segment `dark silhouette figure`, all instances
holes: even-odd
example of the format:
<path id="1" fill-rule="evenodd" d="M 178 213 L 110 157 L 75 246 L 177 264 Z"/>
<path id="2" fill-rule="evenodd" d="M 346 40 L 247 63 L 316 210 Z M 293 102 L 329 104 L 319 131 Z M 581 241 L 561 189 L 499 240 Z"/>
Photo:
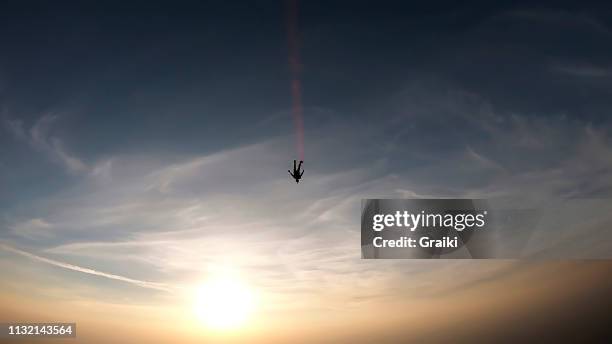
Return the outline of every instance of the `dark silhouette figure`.
<path id="1" fill-rule="evenodd" d="M 299 183 L 299 181 L 301 178 L 304 172 L 305 171 L 300 172 L 300 171 L 303 161 L 300 161 L 299 165 L 298 166 L 296 170 L 296 160 L 294 160 L 293 167 L 293 174 L 289 169 L 288 171 L 291 176 L 296 180 L 296 183 Z"/>

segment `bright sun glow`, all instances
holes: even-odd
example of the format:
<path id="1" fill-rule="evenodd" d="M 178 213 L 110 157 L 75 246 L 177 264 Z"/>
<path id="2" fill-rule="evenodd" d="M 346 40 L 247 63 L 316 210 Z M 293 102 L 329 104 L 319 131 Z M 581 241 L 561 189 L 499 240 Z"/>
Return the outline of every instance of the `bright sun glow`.
<path id="1" fill-rule="evenodd" d="M 197 290 L 194 305 L 194 310 L 199 320 L 211 329 L 220 330 L 233 329 L 241 326 L 245 324 L 252 312 L 254 307 L 254 296 L 252 290 L 241 280 L 233 276 L 218 276 L 206 282 Z"/>

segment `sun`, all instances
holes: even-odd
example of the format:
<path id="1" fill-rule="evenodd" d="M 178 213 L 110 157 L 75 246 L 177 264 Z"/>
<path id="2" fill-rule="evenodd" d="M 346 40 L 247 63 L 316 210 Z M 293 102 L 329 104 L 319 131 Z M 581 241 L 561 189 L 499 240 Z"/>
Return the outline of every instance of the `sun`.
<path id="1" fill-rule="evenodd" d="M 205 282 L 197 289 L 194 302 L 194 311 L 198 319 L 210 329 L 219 330 L 223 330 L 234 329 L 244 325 L 253 311 L 255 305 L 253 292 L 245 282 L 234 276 L 226 275 L 215 277 Z"/>

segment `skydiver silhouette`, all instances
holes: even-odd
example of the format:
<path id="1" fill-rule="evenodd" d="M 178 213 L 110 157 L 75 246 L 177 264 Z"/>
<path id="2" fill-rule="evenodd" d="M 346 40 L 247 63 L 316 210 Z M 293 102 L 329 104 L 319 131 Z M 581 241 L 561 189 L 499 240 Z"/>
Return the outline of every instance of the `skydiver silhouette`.
<path id="1" fill-rule="evenodd" d="M 300 171 L 303 161 L 300 161 L 300 162 L 296 170 L 296 160 L 294 160 L 293 167 L 293 174 L 289 169 L 288 171 L 291 176 L 296 180 L 296 183 L 299 183 L 299 181 L 301 178 L 304 172 L 303 169 L 301 173 L 300 172 Z"/>

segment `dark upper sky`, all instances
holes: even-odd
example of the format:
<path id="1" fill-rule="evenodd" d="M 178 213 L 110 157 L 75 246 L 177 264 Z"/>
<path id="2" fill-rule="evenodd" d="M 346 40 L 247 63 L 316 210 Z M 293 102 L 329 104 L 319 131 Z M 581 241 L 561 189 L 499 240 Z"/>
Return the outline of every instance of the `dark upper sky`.
<path id="1" fill-rule="evenodd" d="M 234 2 L 224 1 L 185 3 L 132 2 L 120 4 L 82 4 L 18 1 L 3 4 L 0 16 L 2 102 L 11 112 L 31 116 L 53 109 L 71 109 L 87 115 L 72 125 L 113 130 L 118 140 L 154 132 L 160 128 L 189 137 L 206 129 L 198 120 L 205 117 L 208 130 L 234 131 L 225 125 L 228 117 L 250 122 L 287 108 L 290 104 L 284 6 L 282 2 Z M 464 89 L 482 94 L 508 111 L 535 112 L 563 112 L 596 118 L 602 115 L 601 108 L 608 105 L 607 80 L 577 80 L 554 69 L 610 69 L 610 8 L 562 5 L 553 8 L 516 2 L 487 2 L 458 5 L 453 2 L 410 6 L 404 2 L 326 1 L 303 1 L 300 5 L 304 93 L 305 105 L 355 112 L 363 106 L 383 100 L 415 80 L 434 78 L 460 85 Z"/>
<path id="2" fill-rule="evenodd" d="M 90 162 L 121 153 L 170 152 L 184 154 L 205 154 L 270 137 L 292 134 L 290 79 L 288 63 L 285 2 L 277 1 L 122 2 L 104 3 L 9 1 L 0 6 L 0 100 L 5 121 L 19 121 L 24 129 L 33 128 L 42 116 L 52 114 L 58 117 L 50 130 L 72 154 Z M 407 92 L 413 102 L 454 90 L 479 97 L 499 116 L 564 117 L 598 125 L 606 122 L 611 104 L 612 52 L 611 6 L 592 6 L 557 2 L 555 7 L 513 1 L 460 4 L 453 2 L 423 3 L 354 1 L 302 1 L 299 10 L 303 95 L 306 129 L 325 127 L 330 117 L 337 123 L 381 124 L 407 112 L 403 103 Z M 9 135 L 2 135 L 0 151 L 11 166 L 32 167 L 33 162 L 23 162 L 23 152 L 29 150 Z M 448 109 L 432 109 L 426 105 L 422 116 L 446 120 Z M 21 174 L 6 166 L 3 173 L 19 179 Z M 393 124 L 389 134 L 410 124 Z M 434 126 L 423 133 L 434 133 L 438 125 Z"/>

